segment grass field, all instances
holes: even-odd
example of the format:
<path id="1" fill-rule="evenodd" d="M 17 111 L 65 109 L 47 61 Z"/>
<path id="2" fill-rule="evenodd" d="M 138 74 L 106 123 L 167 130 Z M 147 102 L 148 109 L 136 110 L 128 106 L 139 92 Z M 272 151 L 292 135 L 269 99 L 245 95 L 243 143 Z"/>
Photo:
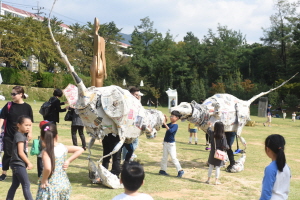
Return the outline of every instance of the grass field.
<path id="1" fill-rule="evenodd" d="M 298 168 L 300 164 L 300 159 L 299 155 L 300 149 L 300 139 L 299 134 L 300 120 L 291 123 L 291 116 L 285 120 L 278 118 L 273 119 L 272 127 L 264 127 L 262 123 L 266 120 L 262 118 L 251 116 L 252 120 L 256 121 L 256 127 L 244 127 L 242 135 L 247 140 L 247 157 L 244 171 L 240 173 L 227 173 L 222 168 L 220 179 L 222 185 L 208 185 L 204 183 L 206 181 L 208 168 L 205 164 L 208 158 L 209 152 L 205 150 L 205 136 L 203 132 L 198 132 L 198 145 L 188 145 L 189 134 L 187 130 L 188 122 L 179 122 L 179 129 L 176 135 L 177 156 L 185 172 L 182 179 L 176 178 L 177 173 L 175 168 L 171 161 L 169 161 L 167 172 L 172 176 L 168 177 L 157 175 L 160 168 L 160 162 L 162 155 L 162 143 L 164 135 L 164 130 L 160 130 L 157 137 L 152 140 L 147 140 L 145 136 L 141 136 L 139 146 L 135 152 L 144 165 L 146 174 L 145 183 L 139 191 L 150 194 L 153 198 L 158 200 L 175 199 L 225 199 L 232 200 L 237 199 L 246 200 L 259 198 L 264 169 L 271 161 L 265 154 L 264 149 L 264 140 L 268 135 L 276 133 L 284 136 L 287 142 L 286 151 L 287 162 L 292 170 L 292 175 L 289 199 L 294 200 L 299 199 L 300 193 L 300 171 Z M 118 194 L 122 193 L 123 189 L 110 189 L 101 185 L 91 184 L 88 178 L 87 161 L 88 152 L 84 152 L 79 158 L 72 163 L 67 171 L 72 187 L 71 199 L 78 200 L 107 199 L 111 199 Z M 72 145 L 70 129 L 70 122 L 63 121 L 64 113 L 61 113 L 61 122 L 58 126 L 59 134 L 59 141 L 67 145 Z M 42 116 L 38 112 L 42 102 L 28 102 L 32 105 L 34 114 L 33 135 L 36 139 L 39 134 L 38 123 L 42 120 Z M 11 170 L 8 170 L 8 179 L 0 182 L 0 199 L 4 199 L 11 184 Z M 36 196 L 37 188 L 37 172 L 36 167 L 28 172 L 31 183 L 31 190 L 34 197 Z M 101 141 L 96 141 L 92 151 L 94 161 L 98 160 L 102 154 L 102 148 Z M 18 188 L 15 199 L 18 200 L 24 199 L 21 187 Z M 29 156 L 32 163 L 36 166 L 36 156 Z M 169 116 L 167 108 L 158 108 L 168 116 Z M 255 114 L 257 109 L 253 107 L 250 112 Z M 0 102 L 0 107 L 4 106 L 6 102 Z M 236 142 L 232 147 L 236 149 Z M 88 142 L 90 137 L 86 136 Z M 80 140 L 78 136 L 79 145 Z"/>

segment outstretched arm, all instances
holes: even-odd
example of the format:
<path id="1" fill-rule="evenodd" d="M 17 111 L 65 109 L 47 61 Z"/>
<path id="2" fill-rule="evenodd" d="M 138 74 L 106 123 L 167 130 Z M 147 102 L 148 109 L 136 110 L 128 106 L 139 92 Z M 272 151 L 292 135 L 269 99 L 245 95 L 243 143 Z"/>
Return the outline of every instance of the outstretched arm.
<path id="1" fill-rule="evenodd" d="M 68 153 L 73 153 L 72 156 L 71 156 L 65 161 L 63 165 L 63 169 L 66 170 L 69 166 L 70 163 L 74 160 L 81 155 L 84 150 L 83 148 L 76 146 L 66 146 L 67 150 L 68 148 Z"/>

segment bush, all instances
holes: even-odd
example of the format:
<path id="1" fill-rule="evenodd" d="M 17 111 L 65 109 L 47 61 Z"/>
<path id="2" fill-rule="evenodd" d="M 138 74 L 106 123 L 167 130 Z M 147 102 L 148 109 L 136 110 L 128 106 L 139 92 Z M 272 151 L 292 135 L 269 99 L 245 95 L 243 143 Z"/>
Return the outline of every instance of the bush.
<path id="1" fill-rule="evenodd" d="M 291 94 L 287 94 L 285 98 L 285 103 L 290 107 L 296 107 L 299 103 L 299 101 L 296 95 Z"/>
<path id="2" fill-rule="evenodd" d="M 17 84 L 18 80 L 18 72 L 19 70 L 13 68 L 9 68 L 3 67 L 1 69 L 1 73 L 4 85 L 5 84 Z"/>
<path id="3" fill-rule="evenodd" d="M 54 73 L 46 72 L 42 72 L 44 73 L 40 73 L 41 77 L 41 80 L 39 86 L 45 88 L 52 88 L 54 87 L 53 74 Z"/>

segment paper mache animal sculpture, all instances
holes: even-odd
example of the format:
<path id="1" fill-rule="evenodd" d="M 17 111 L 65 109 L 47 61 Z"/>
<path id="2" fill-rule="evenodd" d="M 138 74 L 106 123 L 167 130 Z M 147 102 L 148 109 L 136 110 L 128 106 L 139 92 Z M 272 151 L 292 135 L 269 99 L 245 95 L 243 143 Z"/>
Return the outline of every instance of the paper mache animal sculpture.
<path id="1" fill-rule="evenodd" d="M 225 132 L 235 132 L 246 150 L 246 143 L 245 138 L 241 137 L 242 129 L 250 119 L 250 104 L 258 98 L 271 92 L 277 89 L 282 86 L 298 74 L 297 72 L 295 75 L 275 88 L 271 89 L 267 92 L 263 92 L 253 97 L 247 101 L 241 100 L 229 94 L 216 94 L 209 98 L 205 100 L 202 104 L 198 104 L 197 102 L 193 101 L 190 103 L 182 102 L 177 106 L 171 108 L 171 112 L 176 110 L 182 114 L 181 121 L 187 120 L 195 124 L 199 127 L 206 133 L 209 126 L 208 123 L 214 124 L 217 120 L 223 122 L 224 126 Z M 245 169 L 243 165 L 247 156 L 243 155 L 241 160 L 235 164 L 230 172 L 239 172 Z"/>
<path id="2" fill-rule="evenodd" d="M 77 87 L 70 85 L 63 91 L 69 101 L 74 103 L 75 112 L 79 115 L 82 120 L 88 134 L 92 137 L 88 146 L 89 154 L 89 171 L 90 179 L 94 182 L 98 182 L 101 178 L 101 183 L 111 188 L 122 188 L 118 177 L 110 172 L 102 166 L 101 162 L 103 158 L 110 156 L 118 151 L 122 147 L 124 142 L 131 143 L 133 139 L 134 139 L 145 133 L 148 138 L 153 138 L 164 122 L 165 118 L 161 111 L 153 110 L 148 110 L 144 109 L 139 100 L 129 93 L 130 92 L 117 86 L 99 87 L 92 87 L 86 88 L 82 81 L 74 70 L 74 67 L 70 64 L 66 55 L 62 51 L 59 44 L 55 39 L 52 32 L 50 24 L 50 17 L 49 15 L 48 26 L 52 40 L 73 78 L 77 86 Z M 120 141 L 109 154 L 101 157 L 97 163 L 97 166 L 91 159 L 91 149 L 96 139 L 101 139 L 110 133 L 116 134 L 120 136 Z M 77 97 L 73 95 L 78 93 Z M 53 6 L 50 13 L 51 14 Z"/>

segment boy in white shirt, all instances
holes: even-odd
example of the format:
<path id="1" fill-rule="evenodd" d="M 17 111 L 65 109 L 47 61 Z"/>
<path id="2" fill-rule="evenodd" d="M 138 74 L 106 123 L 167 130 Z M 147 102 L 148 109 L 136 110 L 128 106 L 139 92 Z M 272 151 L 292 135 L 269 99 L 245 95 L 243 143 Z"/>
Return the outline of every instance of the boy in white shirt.
<path id="1" fill-rule="evenodd" d="M 138 162 L 133 161 L 129 163 L 127 162 L 124 163 L 122 169 L 120 181 L 124 186 L 125 192 L 119 195 L 115 196 L 112 200 L 153 200 L 153 199 L 150 195 L 143 193 L 139 193 L 138 190 L 144 183 L 144 179 L 145 175 L 144 170 L 141 164 Z"/>

